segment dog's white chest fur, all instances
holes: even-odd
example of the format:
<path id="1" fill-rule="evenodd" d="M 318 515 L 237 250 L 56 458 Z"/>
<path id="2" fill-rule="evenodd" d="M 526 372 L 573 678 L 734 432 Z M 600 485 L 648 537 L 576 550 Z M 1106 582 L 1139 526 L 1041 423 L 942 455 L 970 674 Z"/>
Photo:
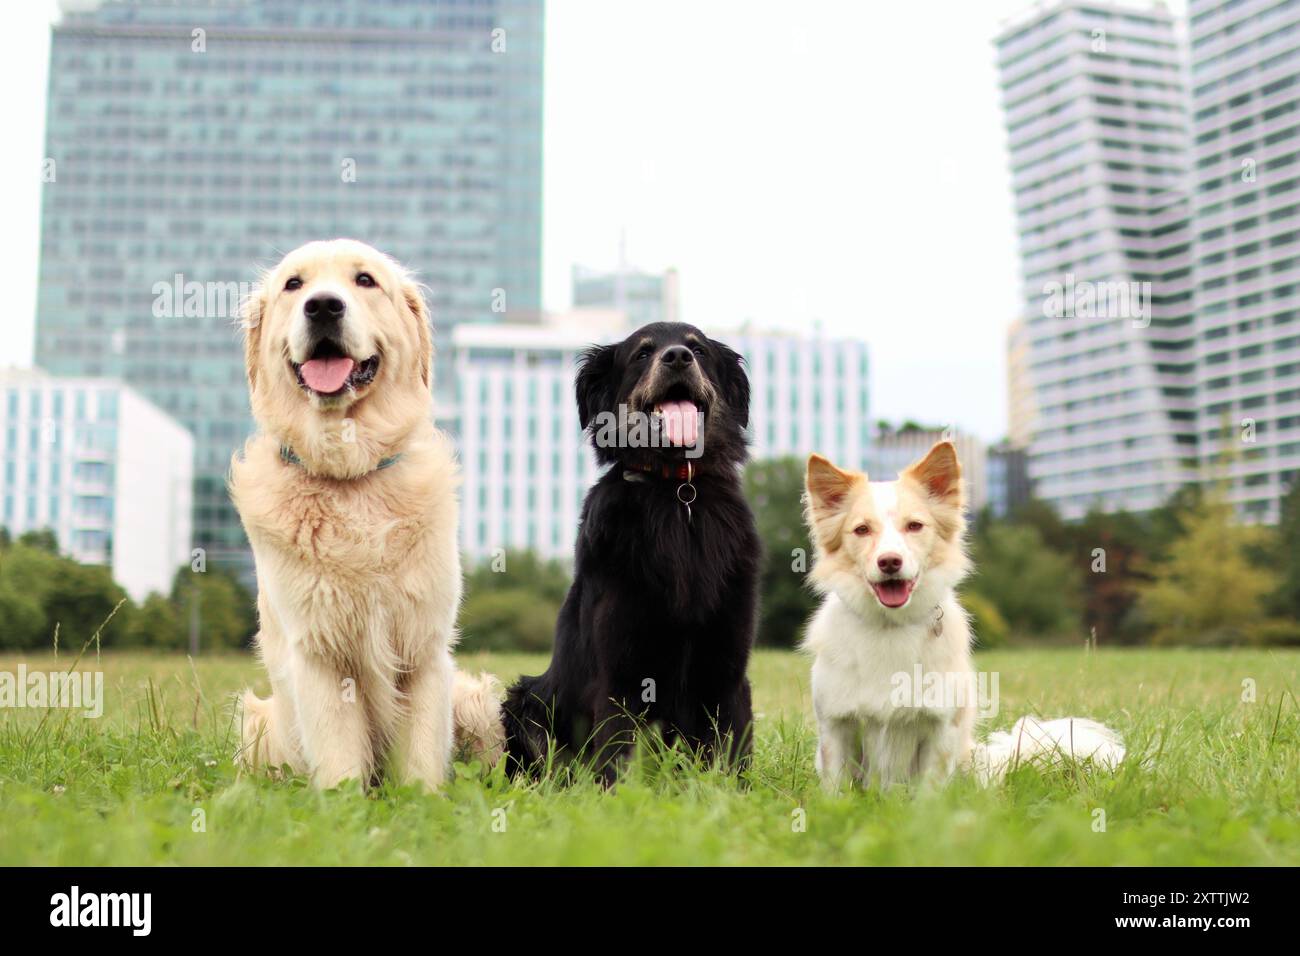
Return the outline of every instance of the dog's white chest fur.
<path id="1" fill-rule="evenodd" d="M 819 718 L 855 718 L 882 721 L 930 719 L 951 719 L 956 708 L 932 695 L 921 695 L 915 685 L 916 674 L 932 679 L 971 672 L 961 612 L 951 600 L 941 616 L 937 611 L 914 624 L 878 629 L 870 627 L 852 610 L 832 594 L 817 613 L 809 629 L 809 645 L 817 651 L 812 672 L 814 702 Z"/>
<path id="2" fill-rule="evenodd" d="M 919 610 L 904 623 L 888 626 L 869 620 L 832 593 L 810 623 L 806 645 L 815 655 L 812 671 L 813 704 L 819 727 L 818 768 L 829 785 L 836 785 L 851 777 L 884 785 L 923 776 L 945 777 L 969 755 L 974 708 L 969 692 L 973 679 L 967 618 L 950 593 L 930 612 Z"/>

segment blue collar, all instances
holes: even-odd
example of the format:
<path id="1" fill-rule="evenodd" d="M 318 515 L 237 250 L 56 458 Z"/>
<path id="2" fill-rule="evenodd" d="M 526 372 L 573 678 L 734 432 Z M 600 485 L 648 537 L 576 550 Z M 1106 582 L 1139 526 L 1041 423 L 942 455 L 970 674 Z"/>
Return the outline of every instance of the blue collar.
<path id="1" fill-rule="evenodd" d="M 289 446 L 282 444 L 280 447 L 280 457 L 283 462 L 302 467 L 304 463 Z M 400 453 L 380 460 L 375 470 L 383 470 L 395 464 L 401 460 L 402 454 Z"/>

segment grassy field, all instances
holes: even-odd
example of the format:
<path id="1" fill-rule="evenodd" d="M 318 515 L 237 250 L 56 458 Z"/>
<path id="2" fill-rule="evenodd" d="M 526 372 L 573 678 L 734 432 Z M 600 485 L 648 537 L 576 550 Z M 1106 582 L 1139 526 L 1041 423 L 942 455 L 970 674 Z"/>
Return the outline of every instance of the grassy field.
<path id="1" fill-rule="evenodd" d="M 999 675 L 1001 711 L 987 728 L 1006 728 L 1020 714 L 1094 716 L 1122 730 L 1133 756 L 1117 773 L 1023 768 L 988 790 L 962 778 L 941 789 L 824 795 L 816 785 L 806 660 L 786 652 L 758 653 L 751 672 L 758 720 L 754 766 L 743 783 L 703 768 L 651 758 L 634 767 L 615 791 L 548 781 L 522 786 L 464 764 L 441 796 L 389 785 L 371 794 L 313 791 L 302 778 L 278 782 L 236 771 L 232 693 L 249 682 L 265 694 L 266 683 L 252 658 L 229 656 L 198 660 L 105 653 L 99 666 L 105 674 L 105 716 L 94 721 L 65 710 L 0 709 L 0 865 L 151 864 L 724 864 L 1047 864 L 1300 864 L 1300 710 L 1296 696 L 1300 653 L 1259 651 L 1097 651 L 1079 649 L 981 653 L 977 666 Z M 493 670 L 504 679 L 545 666 L 539 657 L 467 655 L 462 665 Z M 53 657 L 0 655 L 0 671 L 52 669 Z"/>

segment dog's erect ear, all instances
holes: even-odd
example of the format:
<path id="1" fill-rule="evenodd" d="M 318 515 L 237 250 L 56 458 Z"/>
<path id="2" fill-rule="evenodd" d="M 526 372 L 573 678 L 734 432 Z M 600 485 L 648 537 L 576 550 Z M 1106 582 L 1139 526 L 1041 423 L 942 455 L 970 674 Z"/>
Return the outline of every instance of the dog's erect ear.
<path id="1" fill-rule="evenodd" d="M 839 546 L 840 532 L 844 523 L 849 493 L 858 482 L 867 480 L 865 474 L 842 471 L 822 456 L 813 453 L 808 460 L 806 476 L 805 519 L 815 543 L 826 552 L 835 552 Z"/>
<path id="2" fill-rule="evenodd" d="M 241 311 L 241 325 L 244 337 L 245 351 L 246 376 L 249 384 L 250 392 L 255 391 L 258 385 L 257 378 L 258 356 L 262 329 L 268 297 L 266 283 L 262 282 L 255 287 L 243 304 Z"/>
<path id="3" fill-rule="evenodd" d="M 726 401 L 742 428 L 749 426 L 750 384 L 744 368 L 744 361 L 741 355 L 728 346 L 715 340 L 710 340 L 719 357 L 719 374 L 721 379 L 719 383 Z"/>
<path id="4" fill-rule="evenodd" d="M 827 459 L 817 454 L 812 454 L 808 459 L 805 483 L 809 498 L 809 502 L 815 512 L 834 513 L 840 510 L 855 483 L 865 477 L 839 469 Z"/>
<path id="5" fill-rule="evenodd" d="M 903 475 L 919 483 L 935 501 L 959 509 L 963 503 L 963 492 L 960 466 L 954 445 L 948 441 L 942 441 L 935 444 L 923 459 L 904 470 Z"/>
<path id="6" fill-rule="evenodd" d="M 432 388 L 432 364 L 433 352 L 431 322 L 429 311 L 419 286 L 410 279 L 403 279 L 401 286 L 402 294 L 406 307 L 413 317 L 417 326 L 419 357 L 419 368 L 422 381 L 426 388 Z"/>
<path id="7" fill-rule="evenodd" d="M 583 352 L 579 364 L 575 388 L 580 424 L 583 429 L 602 411 L 610 410 L 613 403 L 614 384 L 612 380 L 616 351 L 616 345 L 591 346 Z"/>

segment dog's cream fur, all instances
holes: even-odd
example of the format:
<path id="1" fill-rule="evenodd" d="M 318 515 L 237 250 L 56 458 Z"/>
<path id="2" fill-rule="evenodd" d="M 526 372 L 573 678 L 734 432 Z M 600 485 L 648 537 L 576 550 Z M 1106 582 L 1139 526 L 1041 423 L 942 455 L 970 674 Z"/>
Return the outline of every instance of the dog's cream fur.
<path id="1" fill-rule="evenodd" d="M 352 779 L 366 784 L 386 761 L 401 779 L 437 788 L 448 776 L 455 738 L 493 761 L 503 745 L 494 679 L 458 674 L 451 658 L 462 583 L 458 552 L 458 470 L 449 441 L 431 423 L 431 335 L 426 308 L 417 286 L 397 263 L 358 241 L 312 242 L 292 252 L 263 279 L 245 311 L 246 359 L 252 409 L 261 430 L 233 460 L 229 487 L 254 551 L 258 577 L 259 649 L 273 688 L 270 700 L 245 692 L 241 759 L 247 767 L 287 765 L 328 788 Z M 306 359 L 304 301 L 324 290 L 346 303 L 341 335 L 349 356 L 381 358 L 375 379 L 338 397 L 323 397 L 301 386 L 291 363 Z M 373 276 L 373 288 L 357 284 L 360 271 Z M 281 446 L 291 449 L 299 462 L 282 460 Z M 285 290 L 290 277 L 301 279 L 301 288 Z M 399 456 L 389 468 L 379 463 Z"/>
<path id="2" fill-rule="evenodd" d="M 853 782 L 883 786 L 915 780 L 945 780 L 959 767 L 972 768 L 983 781 L 1002 775 L 1014 761 L 1062 753 L 1114 766 L 1125 751 L 1110 730 L 1091 721 L 1069 719 L 1039 723 L 1026 717 L 1008 734 L 994 735 L 987 744 L 975 744 L 973 734 L 976 711 L 970 625 L 955 590 L 970 566 L 964 550 L 964 495 L 960 466 L 952 443 L 941 442 L 893 482 L 869 482 L 865 474 L 841 470 L 817 454 L 809 459 L 806 480 L 806 515 L 817 556 L 810 581 L 826 598 L 809 625 L 804 647 L 813 654 L 812 692 L 819 733 L 816 767 L 828 790 Z M 949 687 L 963 686 L 967 693 L 898 700 L 895 676 L 916 674 L 918 667 L 922 675 L 942 675 Z M 889 608 L 877 594 L 876 586 L 890 578 L 912 583 L 904 604 Z M 897 562 L 897 570 L 886 571 L 882 563 Z"/>

